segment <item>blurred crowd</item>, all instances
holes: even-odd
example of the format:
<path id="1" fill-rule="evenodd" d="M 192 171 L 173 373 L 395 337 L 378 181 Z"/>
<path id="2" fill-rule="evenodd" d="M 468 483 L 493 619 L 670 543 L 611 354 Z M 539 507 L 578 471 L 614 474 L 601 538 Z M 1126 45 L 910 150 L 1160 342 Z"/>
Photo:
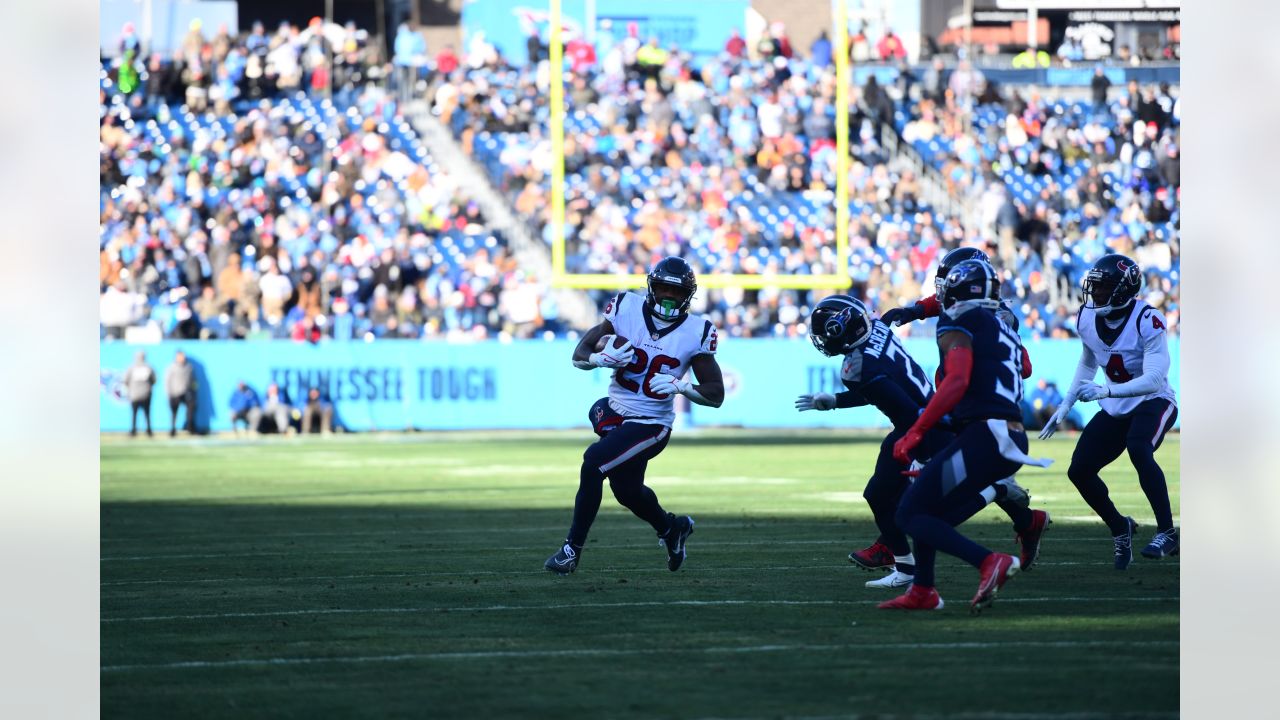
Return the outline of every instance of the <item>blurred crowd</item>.
<path id="1" fill-rule="evenodd" d="M 230 36 L 224 27 L 210 38 L 194 22 L 181 50 L 168 60 L 153 55 L 146 63 L 132 59 L 139 44 L 126 25 L 121 57 L 102 73 L 100 139 L 100 248 L 101 322 L 103 337 L 122 338 L 129 331 L 180 338 L 290 338 L 300 341 L 417 337 L 481 338 L 504 333 L 530 335 L 554 320 L 554 307 L 543 313 L 542 288 L 532 286 L 476 205 L 462 194 L 445 169 L 432 162 L 377 78 L 382 74 L 376 43 L 352 26 L 326 26 L 317 19 L 305 30 L 286 24 L 269 37 L 258 22 L 243 36 Z M 533 295 L 533 314 L 523 307 Z"/>
<path id="2" fill-rule="evenodd" d="M 928 295 L 938 257 L 961 244 L 984 248 L 1001 268 L 1006 292 L 1030 337 L 1069 335 L 1082 269 L 1107 250 L 1131 254 L 1148 272 L 1148 293 L 1176 329 L 1178 314 L 1179 103 L 1175 87 L 1116 87 L 1099 71 L 1090 102 L 1049 100 L 1033 89 L 997 87 L 966 61 L 911 68 L 897 35 L 852 37 L 851 52 L 878 68 L 855 67 L 857 81 L 849 93 L 850 265 L 838 268 L 834 247 L 836 165 L 835 76 L 831 40 L 822 35 L 803 53 L 776 22 L 752 48 L 735 32 L 717 56 L 699 59 L 640 35 L 634 25 L 601 34 L 595 46 L 575 37 L 566 42 L 566 262 L 570 273 L 639 273 L 665 254 L 686 256 L 700 273 L 851 274 L 855 288 L 878 312 Z M 508 58 L 476 32 L 465 47 L 430 53 L 419 33 L 399 27 L 388 59 L 367 32 L 315 20 L 306 26 L 207 34 L 197 23 L 173 57 L 146 56 L 130 26 L 121 38 L 121 56 L 104 69 L 101 96 L 101 310 L 104 337 L 122 337 L 131 326 L 175 337 L 335 339 L 527 336 L 568 332 L 546 288 L 524 274 L 481 213 L 426 151 L 400 115 L 398 99 L 422 96 L 528 223 L 549 240 L 551 144 L 547 131 L 550 70 L 543 38 L 530 34 L 526 58 Z M 829 291 L 701 290 L 694 304 L 734 336 L 803 336 L 809 307 Z M 954 198 L 951 214 L 923 201 L 930 181 Z M 911 156 L 889 152 L 900 137 L 930 168 L 923 177 Z"/>

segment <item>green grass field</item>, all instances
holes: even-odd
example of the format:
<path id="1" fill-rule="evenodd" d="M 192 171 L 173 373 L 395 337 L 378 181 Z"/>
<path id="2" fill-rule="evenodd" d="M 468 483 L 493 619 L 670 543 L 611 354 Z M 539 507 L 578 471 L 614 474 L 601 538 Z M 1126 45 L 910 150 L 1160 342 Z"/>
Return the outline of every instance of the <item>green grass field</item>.
<path id="1" fill-rule="evenodd" d="M 1074 438 L 1032 443 L 1032 453 L 1057 459 L 1050 469 L 1028 468 L 1018 479 L 1055 518 L 1035 570 L 1016 576 L 982 616 L 967 613 L 978 573 L 951 557 L 939 556 L 938 587 L 948 606 L 940 612 L 904 614 L 877 610 L 874 604 L 897 593 L 863 588 L 872 575 L 852 567 L 844 556 L 876 535 L 861 493 L 880 438 L 847 434 L 679 433 L 648 473 L 665 508 L 697 519 L 684 569 L 670 574 L 651 530 L 616 504 L 609 492 L 576 575 L 559 578 L 541 569 L 568 529 L 581 453 L 592 436 L 580 433 L 342 436 L 324 440 L 130 442 L 104 437 L 101 454 L 101 708 L 103 717 L 473 717 L 939 717 L 1175 717 L 1179 706 L 1179 569 L 1177 559 L 1154 562 L 1138 557 L 1126 574 L 1111 569 L 1109 536 L 1064 477 Z M 1119 508 L 1139 519 L 1141 545 L 1151 537 L 1153 517 L 1124 457 L 1104 474 Z M 992 507 L 964 526 L 969 535 L 997 550 L 1015 548 L 1007 519 Z M 1158 453 L 1178 513 L 1178 438 L 1172 435 Z"/>

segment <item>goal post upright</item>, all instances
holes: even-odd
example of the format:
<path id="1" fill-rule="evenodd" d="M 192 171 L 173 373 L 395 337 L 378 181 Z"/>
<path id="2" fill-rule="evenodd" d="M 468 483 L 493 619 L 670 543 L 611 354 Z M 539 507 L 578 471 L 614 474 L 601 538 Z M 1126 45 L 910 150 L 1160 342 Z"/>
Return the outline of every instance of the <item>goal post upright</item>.
<path id="1" fill-rule="evenodd" d="M 836 266 L 830 274 L 798 274 L 702 273 L 699 277 L 699 287 L 756 289 L 769 288 L 806 290 L 815 289 L 846 289 L 852 284 L 848 271 L 850 256 L 848 233 L 850 216 L 848 179 L 849 157 L 849 133 L 848 120 L 850 69 L 847 48 L 847 0 L 833 0 L 834 26 L 834 49 L 837 80 L 835 110 L 836 143 L 835 226 Z M 552 271 L 551 286 L 558 288 L 593 289 L 639 288 L 645 286 L 646 275 L 638 274 L 568 273 L 566 265 L 566 231 L 564 145 L 565 121 L 563 62 L 562 0 L 549 0 L 549 132 L 552 155 L 551 166 L 550 210 Z"/>

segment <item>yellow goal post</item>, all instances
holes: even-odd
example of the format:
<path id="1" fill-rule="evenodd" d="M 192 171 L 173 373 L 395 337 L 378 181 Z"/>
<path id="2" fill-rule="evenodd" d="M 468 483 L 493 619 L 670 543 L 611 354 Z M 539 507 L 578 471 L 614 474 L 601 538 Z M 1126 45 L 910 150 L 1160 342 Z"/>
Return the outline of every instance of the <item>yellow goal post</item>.
<path id="1" fill-rule="evenodd" d="M 835 209 L 836 272 L 832 274 L 810 275 L 715 273 L 700 274 L 698 279 L 700 288 L 719 288 L 842 289 L 852 285 L 848 270 L 850 256 L 848 233 L 850 218 L 848 177 L 849 159 L 849 130 L 848 123 L 850 75 L 848 43 L 847 0 L 836 0 L 832 48 L 837 72 L 835 113 L 837 166 L 836 170 Z M 565 121 L 561 0 L 550 0 L 549 23 L 549 130 L 552 153 L 551 181 L 552 271 L 552 286 L 559 288 L 596 289 L 640 288 L 645 286 L 646 275 L 640 274 L 567 273 L 565 257 L 565 203 L 564 142 Z"/>

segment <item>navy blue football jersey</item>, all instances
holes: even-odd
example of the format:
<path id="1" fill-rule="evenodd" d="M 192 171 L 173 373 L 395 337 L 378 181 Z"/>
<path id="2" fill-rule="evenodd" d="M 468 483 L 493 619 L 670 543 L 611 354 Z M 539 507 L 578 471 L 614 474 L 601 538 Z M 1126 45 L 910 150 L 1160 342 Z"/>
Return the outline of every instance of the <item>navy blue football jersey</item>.
<path id="1" fill-rule="evenodd" d="M 849 391 L 849 398 L 839 404 L 843 406 L 873 404 L 891 420 L 895 426 L 909 427 L 932 396 L 933 386 L 927 374 L 907 353 L 901 343 L 885 323 L 875 318 L 867 340 L 861 347 L 846 356 L 841 373 L 842 381 Z"/>
<path id="2" fill-rule="evenodd" d="M 980 308 L 974 308 L 953 319 L 945 315 L 939 317 L 936 330 L 939 337 L 948 332 L 957 331 L 965 333 L 972 340 L 973 368 L 967 389 L 959 404 L 949 413 L 953 420 L 960 423 L 991 418 L 1020 421 L 1022 417 L 1020 407 L 1023 389 L 1021 373 L 1021 343 L 1018 335 L 991 311 Z"/>

